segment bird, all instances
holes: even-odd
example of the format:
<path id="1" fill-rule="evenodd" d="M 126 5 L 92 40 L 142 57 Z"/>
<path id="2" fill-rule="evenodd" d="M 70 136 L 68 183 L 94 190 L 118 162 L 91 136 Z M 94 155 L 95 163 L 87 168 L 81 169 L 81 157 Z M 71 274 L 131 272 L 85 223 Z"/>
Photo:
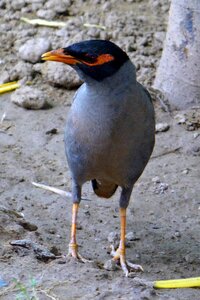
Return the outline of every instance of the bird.
<path id="1" fill-rule="evenodd" d="M 78 210 L 81 200 L 81 192 L 83 184 L 90 180 L 95 194 L 100 197 L 109 198 L 114 194 L 116 190 L 120 189 L 119 205 L 120 227 L 120 239 L 119 246 L 116 250 L 112 247 L 113 262 L 120 265 L 125 275 L 129 276 L 134 271 L 143 271 L 142 266 L 134 264 L 126 259 L 126 214 L 133 187 L 140 176 L 149 160 L 154 147 L 155 137 L 155 124 L 154 109 L 151 97 L 146 88 L 136 80 L 136 69 L 126 52 L 114 43 L 108 40 L 86 40 L 47 52 L 42 55 L 41 60 L 61 62 L 72 67 L 78 74 L 83 83 L 76 92 L 67 118 L 64 137 L 65 151 L 69 168 L 71 173 L 72 187 L 72 211 L 71 234 L 68 254 L 78 260 L 85 262 L 85 258 L 79 253 L 76 235 Z"/>

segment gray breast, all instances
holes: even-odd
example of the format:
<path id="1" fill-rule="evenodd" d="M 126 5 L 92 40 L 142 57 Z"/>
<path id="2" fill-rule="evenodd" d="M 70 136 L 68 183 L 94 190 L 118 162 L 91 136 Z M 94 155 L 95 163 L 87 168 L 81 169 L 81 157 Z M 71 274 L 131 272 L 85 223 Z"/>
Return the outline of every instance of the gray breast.
<path id="1" fill-rule="evenodd" d="M 123 186 L 127 185 L 131 182 L 136 181 L 142 172 L 151 154 L 154 143 L 154 113 L 153 108 L 148 96 L 140 85 L 135 80 L 134 76 L 131 77 L 130 70 L 124 84 L 122 81 L 122 76 L 126 70 L 121 70 L 111 81 L 107 78 L 103 83 L 84 84 L 77 93 L 70 111 L 67 122 L 65 133 L 65 141 L 66 153 L 70 169 L 74 178 L 81 184 L 88 180 L 95 179 L 103 179 L 113 182 L 118 185 Z M 130 64 L 126 67 L 130 69 Z"/>

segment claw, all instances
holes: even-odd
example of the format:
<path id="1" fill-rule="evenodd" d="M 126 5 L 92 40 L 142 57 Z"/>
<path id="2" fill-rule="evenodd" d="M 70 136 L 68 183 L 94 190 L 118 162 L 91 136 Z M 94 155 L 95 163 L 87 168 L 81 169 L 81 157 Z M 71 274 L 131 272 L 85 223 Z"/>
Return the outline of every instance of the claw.
<path id="1" fill-rule="evenodd" d="M 70 243 L 69 245 L 69 249 L 68 256 L 70 256 L 74 258 L 83 263 L 91 262 L 91 260 L 88 260 L 81 256 L 78 252 L 78 245 L 75 243 Z"/>
<path id="2" fill-rule="evenodd" d="M 113 260 L 118 263 L 119 262 L 124 273 L 126 277 L 132 277 L 132 275 L 136 275 L 132 272 L 138 272 L 142 271 L 143 273 L 143 269 L 142 266 L 135 264 L 132 263 L 128 261 L 126 261 L 125 256 L 122 252 L 121 254 L 120 248 L 117 248 L 117 250 L 115 250 L 113 245 L 111 245 L 111 255 L 113 256 Z"/>

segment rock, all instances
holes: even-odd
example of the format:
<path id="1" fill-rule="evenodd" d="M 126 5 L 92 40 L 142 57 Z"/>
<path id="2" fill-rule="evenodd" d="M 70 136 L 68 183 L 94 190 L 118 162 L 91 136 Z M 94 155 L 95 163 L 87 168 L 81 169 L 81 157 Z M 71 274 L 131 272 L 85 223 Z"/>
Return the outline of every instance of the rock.
<path id="1" fill-rule="evenodd" d="M 52 20 L 56 15 L 56 12 L 54 10 L 48 9 L 47 10 L 43 9 L 39 9 L 36 14 L 37 14 L 37 17 L 48 20 Z"/>
<path id="2" fill-rule="evenodd" d="M 184 169 L 182 172 L 182 174 L 187 175 L 189 173 L 189 169 Z"/>
<path id="3" fill-rule="evenodd" d="M 47 99 L 47 97 L 42 91 L 32 87 L 28 86 L 22 86 L 22 87 L 16 90 L 11 96 L 11 101 L 21 107 L 28 109 L 33 109 L 35 110 L 45 108 L 49 106 Z"/>
<path id="4" fill-rule="evenodd" d="M 16 1 L 12 1 L 10 2 L 11 6 L 14 10 L 20 10 L 26 5 L 26 1 L 24 0 L 18 0 Z"/>
<path id="5" fill-rule="evenodd" d="M 156 176 L 152 178 L 152 182 L 156 183 L 160 183 L 160 178 L 157 176 Z"/>
<path id="6" fill-rule="evenodd" d="M 169 124 L 165 123 L 157 123 L 155 129 L 156 129 L 156 133 L 160 132 L 164 132 L 168 131 L 170 127 Z"/>
<path id="7" fill-rule="evenodd" d="M 200 133 L 197 132 L 193 134 L 194 139 L 196 139 L 200 134 Z"/>
<path id="8" fill-rule="evenodd" d="M 179 124 L 185 124 L 187 120 L 186 116 L 183 114 L 177 114 L 173 117 L 176 119 L 178 125 Z"/>
<path id="9" fill-rule="evenodd" d="M 181 233 L 178 231 L 176 231 L 174 235 L 176 235 L 174 236 L 180 238 L 181 237 Z"/>
<path id="10" fill-rule="evenodd" d="M 154 35 L 155 39 L 159 42 L 163 43 L 165 39 L 166 33 L 162 31 L 163 32 L 155 32 Z"/>
<path id="11" fill-rule="evenodd" d="M 109 271 L 114 271 L 119 269 L 119 267 L 117 266 L 115 261 L 111 259 L 109 260 L 107 260 L 104 264 L 103 268 Z"/>
<path id="12" fill-rule="evenodd" d="M 130 232 L 126 234 L 126 240 L 131 241 L 133 241 L 135 237 L 134 233 L 132 232 Z"/>
<path id="13" fill-rule="evenodd" d="M 6 83 L 10 81 L 10 78 L 9 74 L 7 70 L 3 70 L 0 75 L 0 84 Z"/>
<path id="14" fill-rule="evenodd" d="M 22 45 L 19 49 L 19 54 L 20 58 L 24 60 L 32 63 L 36 63 L 40 61 L 41 59 L 41 55 L 51 49 L 51 43 L 45 38 L 36 38 L 28 40 L 24 45 Z"/>
<path id="15" fill-rule="evenodd" d="M 13 81 L 21 79 L 25 77 L 27 80 L 30 79 L 31 79 L 33 73 L 32 64 L 21 61 L 20 61 L 11 69 L 10 74 L 10 81 Z"/>
<path id="16" fill-rule="evenodd" d="M 41 70 L 43 78 L 47 80 L 48 82 L 54 86 L 61 86 L 66 88 L 67 89 L 72 89 L 76 88 L 81 85 L 82 82 L 74 70 L 70 67 L 64 64 L 59 63 L 55 62 L 45 62 L 43 65 Z"/>
<path id="17" fill-rule="evenodd" d="M 115 232 L 110 232 L 107 238 L 110 243 L 116 243 L 114 242 L 119 241 L 119 234 Z"/>
<path id="18" fill-rule="evenodd" d="M 154 193 L 157 194 L 164 194 L 165 192 L 166 191 L 167 191 L 169 186 L 168 185 L 167 183 L 159 182 L 161 183 L 157 184 L 154 190 Z"/>

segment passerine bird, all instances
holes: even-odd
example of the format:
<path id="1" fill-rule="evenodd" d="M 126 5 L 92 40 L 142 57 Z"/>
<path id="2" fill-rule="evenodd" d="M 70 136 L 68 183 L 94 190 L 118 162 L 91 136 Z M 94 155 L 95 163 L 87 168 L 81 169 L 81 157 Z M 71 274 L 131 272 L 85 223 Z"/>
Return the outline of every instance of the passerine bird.
<path id="1" fill-rule="evenodd" d="M 136 80 L 136 72 L 135 67 L 125 52 L 112 42 L 104 40 L 88 40 L 42 54 L 42 59 L 47 60 L 61 62 L 69 65 L 76 70 L 79 76 L 84 82 L 75 94 L 71 108 L 68 115 L 65 133 L 65 146 L 67 159 L 72 178 L 72 197 L 73 203 L 72 216 L 71 239 L 69 245 L 69 254 L 73 257 L 83 261 L 83 257 L 79 254 L 76 239 L 76 230 L 78 209 L 81 198 L 81 187 L 87 181 L 91 181 L 94 192 L 100 197 L 109 198 L 114 194 L 117 188 L 121 186 L 121 195 L 119 201 L 121 227 L 120 242 L 118 249 L 114 253 L 113 260 L 120 263 L 126 277 L 133 268 L 140 271 L 141 267 L 126 261 L 125 246 L 126 224 L 126 212 L 134 184 L 142 173 L 151 155 L 154 145 L 154 131 L 155 127 L 154 110 L 149 92 Z"/>

